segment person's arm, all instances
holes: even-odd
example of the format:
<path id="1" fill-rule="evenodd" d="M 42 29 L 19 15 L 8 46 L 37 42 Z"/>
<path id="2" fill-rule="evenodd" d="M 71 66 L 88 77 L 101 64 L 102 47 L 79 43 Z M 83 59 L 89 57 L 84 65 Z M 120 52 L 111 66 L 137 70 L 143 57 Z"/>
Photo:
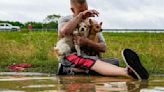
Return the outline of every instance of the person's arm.
<path id="1" fill-rule="evenodd" d="M 89 40 L 87 46 L 90 47 L 99 52 L 101 52 L 105 53 L 106 49 L 106 44 L 104 42 L 96 43 L 91 40 Z"/>
<path id="2" fill-rule="evenodd" d="M 83 15 L 82 14 L 81 12 L 80 14 L 75 17 L 68 22 L 62 25 L 62 26 L 59 30 L 60 33 L 63 38 L 65 35 L 67 35 L 71 34 L 74 29 L 75 29 L 77 25 L 81 20 Z"/>
<path id="3" fill-rule="evenodd" d="M 107 47 L 106 46 L 105 42 L 100 42 L 96 43 L 91 40 L 90 39 L 78 36 L 76 38 L 78 44 L 85 46 L 87 46 L 94 49 L 95 50 L 99 52 L 103 52 L 104 53 L 105 52 Z"/>

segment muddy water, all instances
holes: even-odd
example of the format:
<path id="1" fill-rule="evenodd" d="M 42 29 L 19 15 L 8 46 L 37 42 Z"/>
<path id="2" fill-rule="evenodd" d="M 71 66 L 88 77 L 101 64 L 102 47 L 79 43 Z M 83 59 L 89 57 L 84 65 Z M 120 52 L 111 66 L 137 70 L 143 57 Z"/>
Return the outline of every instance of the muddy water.
<path id="1" fill-rule="evenodd" d="M 125 78 L 112 77 L 108 77 L 84 76 L 59 76 L 51 75 L 47 74 L 33 73 L 0 73 L 0 92 L 114 92 L 112 91 L 117 92 L 164 92 L 164 76 L 153 76 L 147 81 L 138 81 Z"/>

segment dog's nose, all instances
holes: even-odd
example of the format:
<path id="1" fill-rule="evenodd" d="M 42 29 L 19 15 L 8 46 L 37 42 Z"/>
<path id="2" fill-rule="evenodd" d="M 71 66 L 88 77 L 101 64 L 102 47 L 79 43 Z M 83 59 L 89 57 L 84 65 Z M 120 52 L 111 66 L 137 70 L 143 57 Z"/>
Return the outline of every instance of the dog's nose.
<path id="1" fill-rule="evenodd" d="M 84 28 L 82 28 L 81 31 L 84 31 Z"/>
<path id="2" fill-rule="evenodd" d="M 104 29 L 100 29 L 100 32 L 104 31 L 102 30 Z"/>

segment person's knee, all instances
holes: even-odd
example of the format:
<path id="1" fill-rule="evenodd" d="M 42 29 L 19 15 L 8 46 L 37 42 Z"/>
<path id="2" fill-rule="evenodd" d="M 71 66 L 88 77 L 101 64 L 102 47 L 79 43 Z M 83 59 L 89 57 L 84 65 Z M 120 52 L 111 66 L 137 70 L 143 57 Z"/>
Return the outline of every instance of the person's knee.
<path id="1" fill-rule="evenodd" d="M 113 59 L 114 66 L 115 65 L 119 66 L 119 60 L 115 58 L 116 59 Z"/>
<path id="2" fill-rule="evenodd" d="M 113 64 L 114 65 L 119 66 L 119 60 L 116 58 L 105 58 L 101 60 L 107 63 Z"/>

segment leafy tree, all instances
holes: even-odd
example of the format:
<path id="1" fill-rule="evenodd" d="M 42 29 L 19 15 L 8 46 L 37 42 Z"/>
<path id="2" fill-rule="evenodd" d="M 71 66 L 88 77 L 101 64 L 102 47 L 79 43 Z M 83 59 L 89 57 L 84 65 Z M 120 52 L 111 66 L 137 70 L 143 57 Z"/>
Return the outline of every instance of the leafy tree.
<path id="1" fill-rule="evenodd" d="M 51 21 L 56 22 L 57 22 L 57 21 L 61 16 L 60 15 L 52 14 L 53 15 L 49 15 L 43 20 L 46 22 L 53 22 Z"/>
<path id="2" fill-rule="evenodd" d="M 46 26 L 44 26 L 44 28 L 51 29 L 57 29 L 58 23 L 57 24 L 58 19 L 62 16 L 59 15 L 53 14 L 52 15 L 48 15 L 43 21 L 45 22 Z"/>
<path id="3" fill-rule="evenodd" d="M 50 29 L 57 29 L 58 24 L 55 22 L 50 22 L 48 23 L 47 24 L 47 28 Z"/>
<path id="4" fill-rule="evenodd" d="M 42 29 L 43 27 L 43 23 L 39 22 L 26 22 L 24 28 L 27 28 L 29 24 L 31 24 L 33 29 Z"/>

